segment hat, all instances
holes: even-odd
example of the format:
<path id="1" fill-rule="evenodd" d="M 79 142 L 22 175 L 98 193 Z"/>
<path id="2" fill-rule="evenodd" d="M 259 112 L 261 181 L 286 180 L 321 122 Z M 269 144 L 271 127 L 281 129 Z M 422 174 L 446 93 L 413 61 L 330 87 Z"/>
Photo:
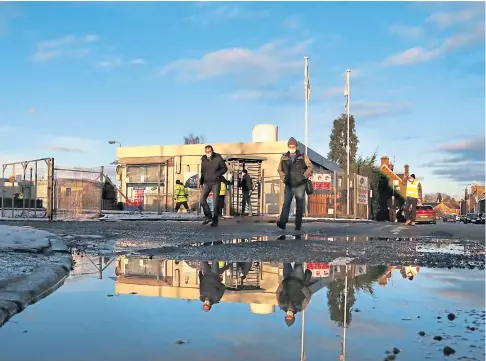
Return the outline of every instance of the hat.
<path id="1" fill-rule="evenodd" d="M 290 137 L 290 138 L 287 144 L 288 144 L 288 146 L 294 145 L 292 146 L 297 146 L 298 144 L 296 139 L 292 137 Z"/>

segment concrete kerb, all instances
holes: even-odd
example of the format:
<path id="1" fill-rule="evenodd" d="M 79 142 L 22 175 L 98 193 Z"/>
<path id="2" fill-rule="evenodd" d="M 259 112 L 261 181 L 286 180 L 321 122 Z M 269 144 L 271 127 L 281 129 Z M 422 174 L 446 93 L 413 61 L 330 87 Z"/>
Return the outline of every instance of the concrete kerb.
<path id="1" fill-rule="evenodd" d="M 72 258 L 68 248 L 62 240 L 55 238 L 51 238 L 51 248 L 46 252 L 51 252 L 58 253 L 62 258 L 61 264 L 41 266 L 34 269 L 33 272 L 27 275 L 16 276 L 0 281 L 0 327 L 6 323 L 13 316 L 21 312 L 30 305 L 35 303 L 51 294 L 56 290 L 63 285 L 72 268 Z"/>

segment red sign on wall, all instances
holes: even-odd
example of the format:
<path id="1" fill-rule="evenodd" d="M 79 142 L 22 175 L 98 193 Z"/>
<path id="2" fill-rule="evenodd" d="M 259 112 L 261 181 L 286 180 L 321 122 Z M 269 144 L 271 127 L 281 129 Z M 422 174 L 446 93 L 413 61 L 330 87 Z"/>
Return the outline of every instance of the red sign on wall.
<path id="1" fill-rule="evenodd" d="M 311 180 L 313 185 L 314 190 L 331 190 L 332 188 L 332 181 L 331 174 L 314 174 L 311 176 Z"/>

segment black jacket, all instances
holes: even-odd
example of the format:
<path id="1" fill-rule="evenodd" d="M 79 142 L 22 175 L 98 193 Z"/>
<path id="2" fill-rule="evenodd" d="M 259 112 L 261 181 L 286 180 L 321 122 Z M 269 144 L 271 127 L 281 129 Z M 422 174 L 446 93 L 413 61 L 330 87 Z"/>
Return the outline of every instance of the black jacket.
<path id="1" fill-rule="evenodd" d="M 224 284 L 221 281 L 219 275 L 211 272 L 205 276 L 200 270 L 199 272 L 200 294 L 200 299 L 203 303 L 207 297 L 212 305 L 219 302 L 223 296 L 226 288 Z"/>
<path id="2" fill-rule="evenodd" d="M 240 187 L 244 190 L 252 190 L 253 186 L 251 177 L 247 174 L 245 174 L 241 180 L 240 183 Z"/>
<path id="3" fill-rule="evenodd" d="M 282 155 L 278 168 L 278 172 L 283 182 L 293 187 L 296 187 L 305 183 L 306 179 L 308 179 L 312 174 L 312 163 L 306 154 L 302 154 L 298 149 L 295 154 L 295 161 L 292 161 L 291 157 L 289 152 Z"/>
<path id="4" fill-rule="evenodd" d="M 201 177 L 200 184 L 204 184 L 213 185 L 225 180 L 223 176 L 227 171 L 227 167 L 224 160 L 219 153 L 213 153 L 210 159 L 205 155 L 201 158 Z"/>
<path id="5" fill-rule="evenodd" d="M 289 277 L 283 280 L 276 292 L 279 306 L 283 311 L 288 311 L 286 310 L 290 308 L 294 310 L 294 312 L 300 312 L 304 310 L 307 306 L 309 302 L 311 297 L 311 293 L 308 287 L 299 279 L 295 277 Z"/>

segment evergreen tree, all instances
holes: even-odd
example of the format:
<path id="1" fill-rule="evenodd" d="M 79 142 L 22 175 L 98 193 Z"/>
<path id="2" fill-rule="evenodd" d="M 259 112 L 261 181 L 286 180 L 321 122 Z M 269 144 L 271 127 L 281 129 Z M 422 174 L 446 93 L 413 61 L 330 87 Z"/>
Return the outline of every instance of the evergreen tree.
<path id="1" fill-rule="evenodd" d="M 341 168 L 345 170 L 347 166 L 347 155 L 346 151 L 347 141 L 347 114 L 340 114 L 342 115 L 333 121 L 333 128 L 330 137 L 328 159 L 338 164 Z M 349 123 L 350 125 L 350 167 L 356 163 L 356 157 L 358 144 L 359 142 L 356 133 L 354 116 L 350 115 Z"/>

